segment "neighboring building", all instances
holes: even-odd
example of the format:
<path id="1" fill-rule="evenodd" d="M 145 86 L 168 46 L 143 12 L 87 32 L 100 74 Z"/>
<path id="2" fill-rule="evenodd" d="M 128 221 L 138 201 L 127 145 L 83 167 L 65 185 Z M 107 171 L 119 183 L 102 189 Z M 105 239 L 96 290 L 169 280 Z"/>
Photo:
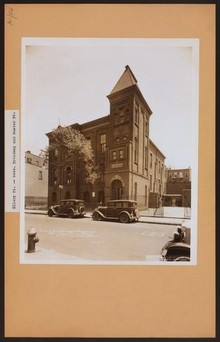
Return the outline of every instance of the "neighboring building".
<path id="1" fill-rule="evenodd" d="M 25 154 L 25 208 L 36 208 L 34 209 L 42 208 L 46 208 L 48 203 L 48 166 L 46 161 L 41 157 L 33 154 L 28 150 Z"/>
<path id="2" fill-rule="evenodd" d="M 166 172 L 167 176 L 165 177 L 167 178 L 166 183 L 166 194 L 163 198 L 163 205 L 166 206 L 174 206 L 191 207 L 191 170 L 192 169 L 189 168 L 185 169 L 167 169 Z"/>
<path id="3" fill-rule="evenodd" d="M 164 165 L 165 157 L 155 144 L 150 140 L 149 135 L 150 117 L 152 113 L 137 84 L 137 80 L 128 65 L 113 89 L 107 97 L 110 103 L 110 114 L 101 118 L 82 124 L 73 124 L 71 127 L 79 130 L 90 142 L 94 152 L 96 164 L 102 169 L 102 174 L 99 180 L 92 186 L 87 184 L 81 179 L 76 179 L 74 160 L 70 160 L 64 152 L 57 150 L 49 154 L 49 193 L 48 191 L 49 204 L 54 204 L 62 198 L 79 198 L 85 200 L 87 207 L 95 207 L 99 201 L 103 203 L 111 199 L 133 199 L 137 200 L 139 207 L 142 208 L 158 205 L 158 200 L 165 191 L 165 167 Z M 47 135 L 50 140 L 50 132 Z"/>
<path id="4" fill-rule="evenodd" d="M 149 196 L 149 205 L 147 205 L 151 208 L 155 208 L 159 207 L 162 203 L 159 201 L 162 201 L 162 196 L 164 195 L 166 187 L 166 168 L 164 164 L 165 157 L 158 149 L 154 143 L 150 140 L 149 151 L 149 185 L 150 189 L 148 190 L 150 191 Z"/>

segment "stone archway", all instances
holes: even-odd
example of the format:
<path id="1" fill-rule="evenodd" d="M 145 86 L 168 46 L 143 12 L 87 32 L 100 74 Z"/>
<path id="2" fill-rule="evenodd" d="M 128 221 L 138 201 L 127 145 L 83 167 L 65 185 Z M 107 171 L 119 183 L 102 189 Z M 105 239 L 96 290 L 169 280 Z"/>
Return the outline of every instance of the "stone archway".
<path id="1" fill-rule="evenodd" d="M 116 179 L 112 181 L 111 186 L 111 199 L 115 200 L 122 199 L 122 195 L 123 193 L 122 188 L 122 184 L 121 180 L 117 179 Z"/>

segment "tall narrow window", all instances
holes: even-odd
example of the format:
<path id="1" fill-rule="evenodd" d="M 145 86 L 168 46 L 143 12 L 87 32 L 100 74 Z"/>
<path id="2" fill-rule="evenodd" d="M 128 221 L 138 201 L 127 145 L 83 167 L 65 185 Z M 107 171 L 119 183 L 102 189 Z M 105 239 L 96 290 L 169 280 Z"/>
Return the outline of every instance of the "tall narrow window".
<path id="1" fill-rule="evenodd" d="M 148 136 L 149 134 L 149 123 L 150 122 L 146 121 L 145 130 L 145 135 Z"/>
<path id="2" fill-rule="evenodd" d="M 137 202 L 137 182 L 135 182 L 134 193 L 134 198 Z"/>
<path id="3" fill-rule="evenodd" d="M 152 191 L 152 175 L 150 175 L 150 191 Z"/>
<path id="4" fill-rule="evenodd" d="M 54 168 L 52 174 L 52 184 L 57 185 L 58 183 L 58 169 L 56 168 Z"/>
<path id="5" fill-rule="evenodd" d="M 39 170 L 38 177 L 39 180 L 42 180 L 43 179 L 43 175 L 41 170 Z"/>
<path id="6" fill-rule="evenodd" d="M 66 169 L 66 182 L 67 184 L 71 184 L 72 172 L 72 170 L 70 166 L 69 165 Z"/>
<path id="7" fill-rule="evenodd" d="M 152 168 L 152 153 L 150 153 L 150 168 Z"/>
<path id="8" fill-rule="evenodd" d="M 145 205 L 147 205 L 147 199 L 148 201 L 147 194 L 147 185 L 145 185 Z"/>
<path id="9" fill-rule="evenodd" d="M 145 169 L 148 169 L 148 149 L 146 145 L 145 148 Z"/>
<path id="10" fill-rule="evenodd" d="M 122 159 L 124 158 L 124 150 L 119 150 L 119 158 Z"/>
<path id="11" fill-rule="evenodd" d="M 106 134 L 101 134 L 100 137 L 101 151 L 101 152 L 105 152 L 106 148 Z"/>
<path id="12" fill-rule="evenodd" d="M 135 106 L 135 122 L 138 126 L 139 122 L 139 110 L 137 106 Z"/>
<path id="13" fill-rule="evenodd" d="M 135 137 L 135 141 L 134 152 L 134 160 L 137 164 L 138 162 L 138 141 L 137 137 Z"/>
<path id="14" fill-rule="evenodd" d="M 155 161 L 154 166 L 154 181 L 156 181 L 157 175 L 157 161 Z"/>

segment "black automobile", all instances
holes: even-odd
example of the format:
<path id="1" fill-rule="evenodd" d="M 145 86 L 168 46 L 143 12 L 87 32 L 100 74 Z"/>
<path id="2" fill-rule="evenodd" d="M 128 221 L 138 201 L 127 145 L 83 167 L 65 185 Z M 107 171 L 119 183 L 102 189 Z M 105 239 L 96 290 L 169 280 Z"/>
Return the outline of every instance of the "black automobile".
<path id="1" fill-rule="evenodd" d="M 112 200 L 107 202 L 107 205 L 100 206 L 94 210 L 93 214 L 92 215 L 93 220 L 105 220 L 103 219 L 112 220 L 118 220 L 122 223 L 128 223 L 136 221 L 138 221 L 139 217 L 139 212 L 137 206 L 137 202 L 132 200 Z"/>
<path id="2" fill-rule="evenodd" d="M 50 207 L 48 211 L 48 216 L 51 217 L 55 215 L 58 216 L 66 216 L 70 218 L 79 217 L 84 217 L 85 213 L 85 208 L 84 201 L 79 199 L 67 199 L 65 200 L 61 200 L 60 203 Z"/>
<path id="3" fill-rule="evenodd" d="M 190 232 L 189 228 L 185 228 L 181 226 L 177 227 L 177 231 L 173 233 L 173 239 L 167 242 L 163 247 L 161 251 L 161 260 L 164 261 L 190 261 Z"/>

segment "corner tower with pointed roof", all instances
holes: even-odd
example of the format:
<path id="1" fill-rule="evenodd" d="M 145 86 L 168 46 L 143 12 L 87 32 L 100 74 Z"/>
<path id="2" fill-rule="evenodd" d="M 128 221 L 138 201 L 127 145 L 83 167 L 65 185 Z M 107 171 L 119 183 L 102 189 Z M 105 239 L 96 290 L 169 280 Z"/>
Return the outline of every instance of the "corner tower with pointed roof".
<path id="1" fill-rule="evenodd" d="M 113 134 L 111 142 L 118 141 L 122 138 L 124 141 L 126 136 L 129 140 L 132 140 L 135 133 L 135 129 L 129 130 L 131 134 L 128 134 L 127 129 L 130 128 L 134 128 L 133 124 L 139 124 L 140 115 L 143 118 L 143 124 L 148 127 L 146 132 L 149 137 L 149 122 L 150 116 L 152 112 L 150 108 L 142 94 L 137 84 L 138 82 L 132 71 L 127 64 L 123 73 L 109 95 L 107 96 L 110 102 L 110 125 L 113 130 Z M 124 124 L 124 130 L 125 136 L 122 137 L 119 136 L 122 130 L 115 127 L 119 124 Z M 127 121 L 127 125 L 125 124 Z"/>
<path id="2" fill-rule="evenodd" d="M 123 73 L 109 95 L 107 96 L 110 102 L 110 130 L 111 134 L 109 138 L 109 162 L 107 171 L 108 177 L 107 183 L 112 184 L 113 174 L 114 173 L 115 189 L 109 189 L 110 193 L 115 192 L 114 198 L 128 198 L 137 199 L 137 192 L 138 194 L 137 184 L 140 180 L 139 177 L 148 178 L 148 166 L 149 144 L 149 122 L 152 112 L 141 92 L 137 84 L 138 82 L 130 67 L 127 65 Z M 122 185 L 127 183 L 127 187 Z M 115 174 L 117 170 L 117 177 Z"/>

